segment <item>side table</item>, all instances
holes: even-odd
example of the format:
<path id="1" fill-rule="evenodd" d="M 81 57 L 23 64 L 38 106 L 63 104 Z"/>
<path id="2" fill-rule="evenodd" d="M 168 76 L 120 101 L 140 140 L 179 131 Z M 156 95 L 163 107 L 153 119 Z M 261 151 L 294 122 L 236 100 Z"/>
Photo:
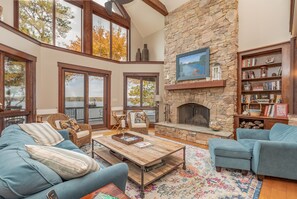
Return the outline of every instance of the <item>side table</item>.
<path id="1" fill-rule="evenodd" d="M 120 199 L 130 199 L 130 197 L 129 197 L 125 194 L 116 186 L 112 183 L 110 183 L 99 189 L 81 198 L 82 199 L 93 199 L 98 193 L 102 193 L 110 195 L 114 197 L 116 197 Z"/>

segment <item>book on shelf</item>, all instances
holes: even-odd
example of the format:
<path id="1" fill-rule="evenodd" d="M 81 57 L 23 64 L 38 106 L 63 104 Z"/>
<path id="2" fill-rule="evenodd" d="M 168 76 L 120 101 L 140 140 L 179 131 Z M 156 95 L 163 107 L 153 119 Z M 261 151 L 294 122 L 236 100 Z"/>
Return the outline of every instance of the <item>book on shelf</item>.
<path id="1" fill-rule="evenodd" d="M 144 170 L 146 171 L 144 172 L 149 172 L 156 169 L 161 167 L 165 165 L 166 163 L 166 162 L 162 160 L 158 160 L 146 166 Z"/>
<path id="2" fill-rule="evenodd" d="M 246 59 L 242 60 L 242 66 L 243 68 L 246 67 L 256 66 L 257 60 L 256 58 L 248 58 L 250 59 Z"/>

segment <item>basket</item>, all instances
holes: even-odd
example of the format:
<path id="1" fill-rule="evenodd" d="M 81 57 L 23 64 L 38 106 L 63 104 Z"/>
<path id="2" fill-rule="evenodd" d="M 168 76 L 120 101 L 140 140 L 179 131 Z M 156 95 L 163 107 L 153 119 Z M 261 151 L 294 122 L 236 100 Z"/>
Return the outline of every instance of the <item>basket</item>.
<path id="1" fill-rule="evenodd" d="M 260 103 L 260 108 L 258 109 L 250 109 L 250 104 L 248 104 L 248 108 L 250 116 L 252 116 L 257 117 L 261 115 L 262 110 L 262 106 Z"/>

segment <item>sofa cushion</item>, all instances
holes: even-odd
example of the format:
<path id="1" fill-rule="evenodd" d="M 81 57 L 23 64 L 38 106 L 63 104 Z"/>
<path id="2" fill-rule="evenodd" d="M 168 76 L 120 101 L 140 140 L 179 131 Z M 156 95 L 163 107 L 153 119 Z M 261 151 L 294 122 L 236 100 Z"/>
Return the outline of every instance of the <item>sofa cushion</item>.
<path id="1" fill-rule="evenodd" d="M 211 153 L 213 157 L 218 156 L 234 158 L 247 159 L 251 159 L 251 152 L 240 143 L 235 140 L 228 139 L 224 139 L 214 138 L 208 141 L 210 153 Z"/>
<path id="2" fill-rule="evenodd" d="M 272 141 L 283 141 L 283 139 L 287 136 L 290 131 L 292 126 L 286 125 L 287 124 L 276 123 L 272 128 L 270 131 L 269 138 Z"/>
<path id="3" fill-rule="evenodd" d="M 297 126 L 291 126 L 289 130 L 288 129 L 286 137 L 282 140 L 286 142 L 297 143 Z"/>
<path id="4" fill-rule="evenodd" d="M 10 148 L 8 149 L 13 149 L 24 148 L 25 143 L 26 144 L 30 144 L 32 145 L 36 144 L 33 138 L 22 130 L 18 125 L 11 125 L 3 130 L 0 141 L 0 150 L 5 149 L 3 148 L 7 149 L 8 146 Z"/>
<path id="5" fill-rule="evenodd" d="M 0 196 L 7 198 L 22 198 L 39 192 L 62 182 L 62 179 L 52 170 L 43 164 L 30 158 L 29 154 L 25 151 L 21 149 L 15 150 L 5 150 L 0 150 L 0 155 L 1 159 L 0 164 Z"/>
<path id="6" fill-rule="evenodd" d="M 241 139 L 237 141 L 240 143 L 245 147 L 246 147 L 252 154 L 253 150 L 255 143 L 257 140 L 253 139 Z"/>
<path id="7" fill-rule="evenodd" d="M 57 144 L 63 141 L 64 139 L 61 134 L 56 131 L 52 126 L 47 123 L 31 123 L 29 124 L 19 124 L 22 130 L 29 134 L 31 136 L 32 136 L 36 143 L 40 144 L 38 145 L 52 146 Z"/>
<path id="8" fill-rule="evenodd" d="M 93 159 L 86 155 L 68 150 L 56 147 L 43 146 L 31 145 L 26 145 L 26 149 L 32 158 L 37 160 L 46 165 L 52 169 L 62 177 L 63 179 L 68 180 L 80 177 L 92 172 L 98 171 L 99 167 L 98 163 Z"/>
<path id="9" fill-rule="evenodd" d="M 89 135 L 90 134 L 89 130 L 83 130 L 85 131 L 81 131 L 77 132 L 77 138 L 81 138 Z"/>
<path id="10" fill-rule="evenodd" d="M 66 140 L 54 146 L 57 147 L 70 150 L 77 149 L 79 149 L 74 143 L 69 140 Z"/>

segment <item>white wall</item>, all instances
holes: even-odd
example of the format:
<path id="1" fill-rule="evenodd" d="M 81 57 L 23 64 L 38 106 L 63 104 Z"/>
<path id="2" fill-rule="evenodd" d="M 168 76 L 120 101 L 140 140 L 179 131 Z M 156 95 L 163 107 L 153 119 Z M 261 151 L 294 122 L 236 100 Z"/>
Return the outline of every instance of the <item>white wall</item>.
<path id="1" fill-rule="evenodd" d="M 164 53 L 165 39 L 165 35 L 164 30 L 161 30 L 157 32 L 144 38 L 143 43 L 148 45 L 150 60 L 155 61 L 159 61 L 164 60 L 164 56 L 165 52 Z"/>
<path id="2" fill-rule="evenodd" d="M 135 61 L 136 59 L 136 55 L 137 49 L 142 47 L 143 45 L 143 38 L 139 32 L 136 28 L 134 24 L 131 21 L 131 29 L 130 27 L 131 35 L 131 61 Z"/>
<path id="3" fill-rule="evenodd" d="M 8 24 L 12 26 L 13 26 L 13 21 L 14 5 L 13 7 L 14 1 L 12 0 L 0 0 L 0 6 L 4 7 L 3 8 L 3 21 Z"/>
<path id="4" fill-rule="evenodd" d="M 290 4 L 290 0 L 239 0 L 239 51 L 241 51 L 264 46 L 278 43 L 285 42 L 290 40 L 289 26 Z"/>

